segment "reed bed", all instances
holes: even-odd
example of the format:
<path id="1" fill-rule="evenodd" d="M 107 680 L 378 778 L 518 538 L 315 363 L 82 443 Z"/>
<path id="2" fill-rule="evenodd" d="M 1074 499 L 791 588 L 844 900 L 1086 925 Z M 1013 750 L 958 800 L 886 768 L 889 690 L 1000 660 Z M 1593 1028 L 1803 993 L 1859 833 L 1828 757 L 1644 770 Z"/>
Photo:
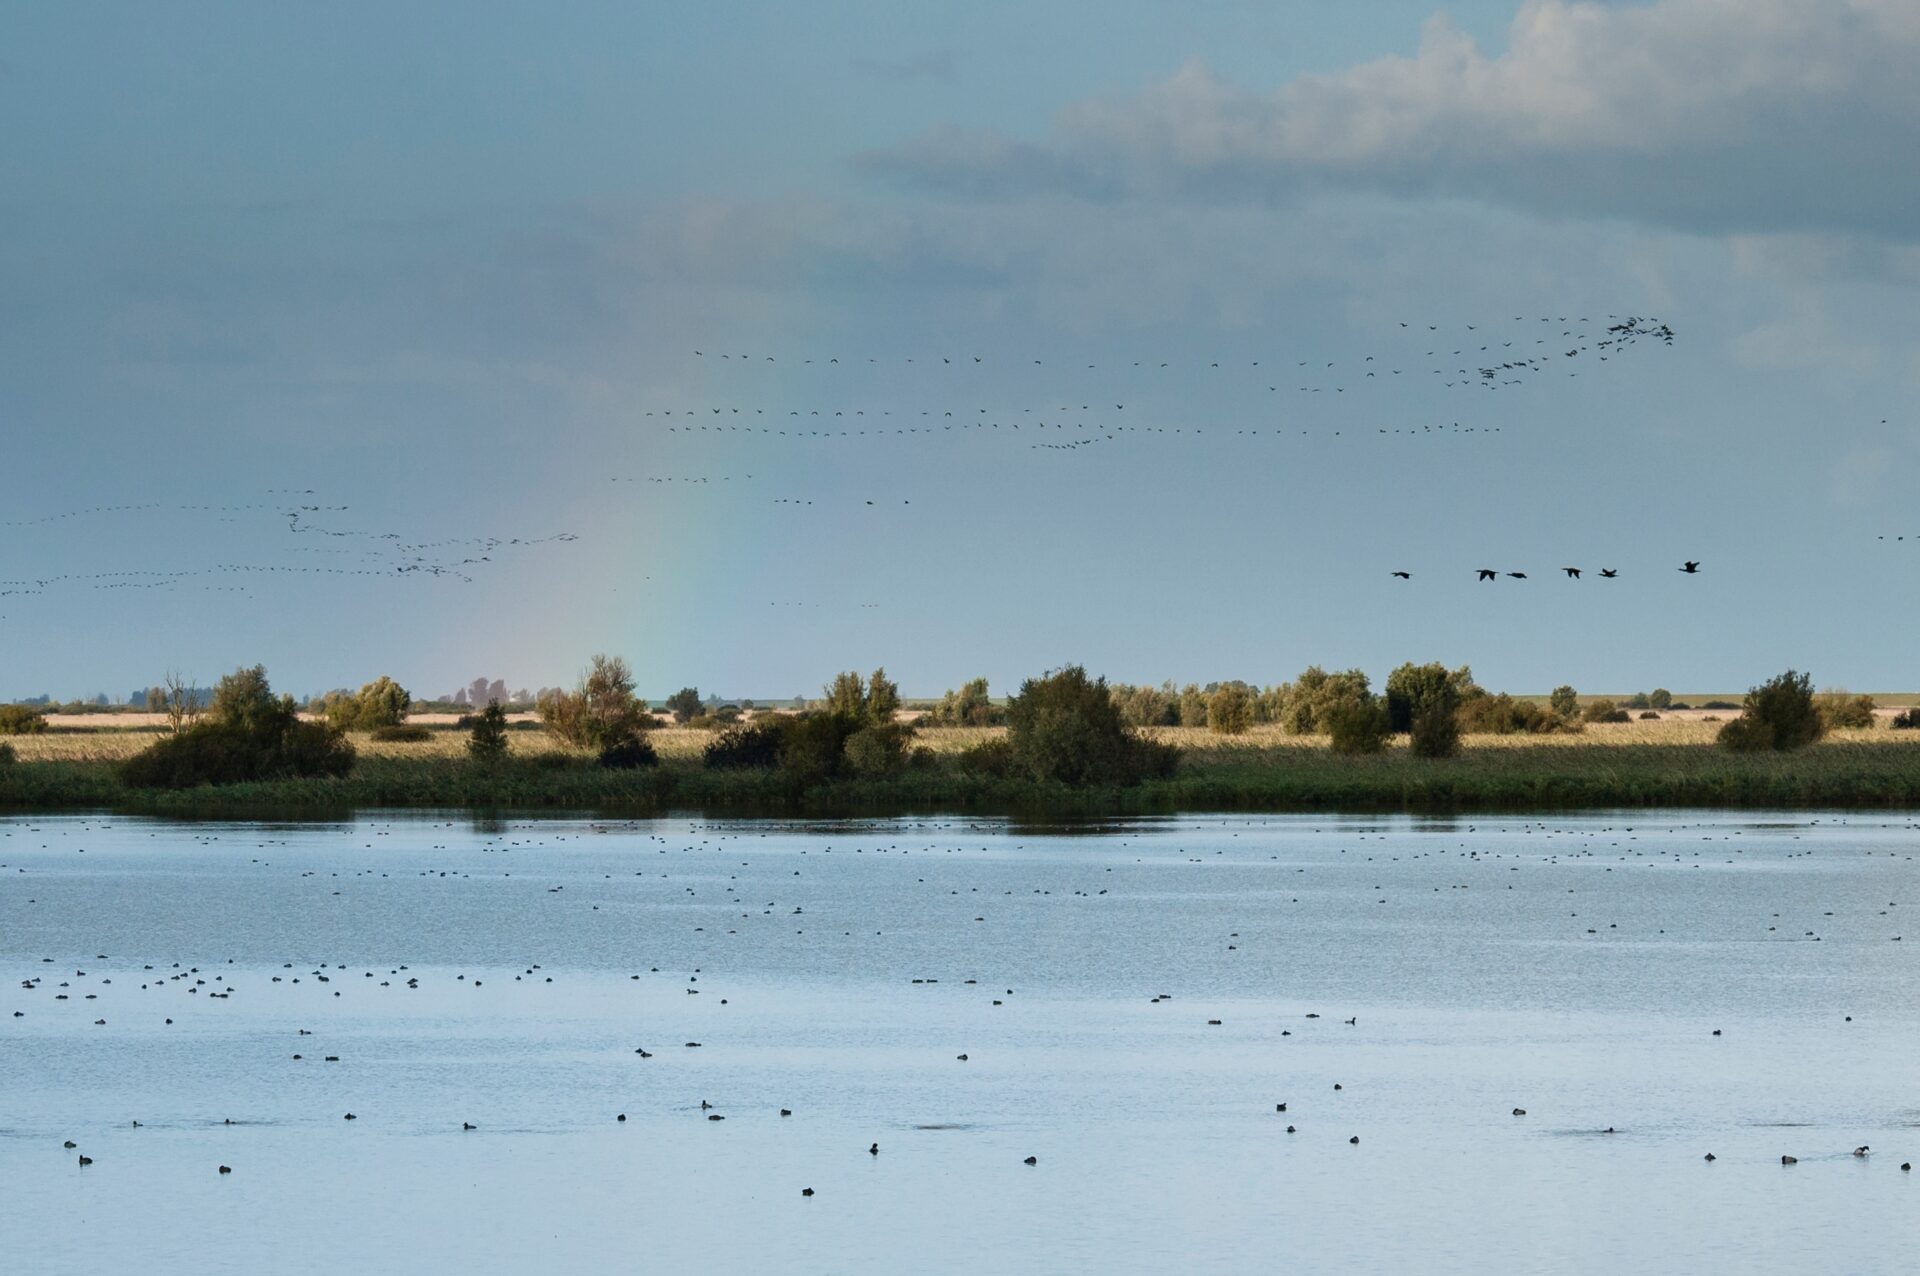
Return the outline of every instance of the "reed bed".
<path id="1" fill-rule="evenodd" d="M 277 781 L 175 792 L 130 791 L 118 779 L 116 763 L 152 742 L 152 732 L 58 731 L 13 740 L 19 761 L 0 768 L 0 810 L 107 809 L 191 815 L 337 813 L 378 808 L 593 811 L 637 815 L 679 810 L 724 814 L 886 814 L 941 811 L 987 814 L 1086 815 L 1215 811 L 1379 811 L 1552 810 L 1647 806 L 1920 808 L 1920 738 L 1882 728 L 1837 733 L 1814 747 L 1790 754 L 1735 754 L 1713 747 L 1714 722 L 1664 720 L 1592 726 L 1578 735 L 1470 736 L 1458 758 L 1437 761 L 1417 758 L 1402 746 L 1362 758 L 1333 754 L 1321 739 L 1261 728 L 1238 737 L 1170 727 L 1153 734 L 1186 750 L 1176 775 L 1129 789 L 1074 789 L 967 773 L 957 758 L 965 749 L 1005 733 L 997 728 L 922 730 L 915 742 L 934 753 L 931 762 L 886 779 L 803 786 L 776 772 L 708 771 L 699 762 L 709 732 L 666 728 L 650 735 L 663 764 L 643 771 L 607 771 L 539 731 L 513 731 L 507 764 L 487 772 L 466 759 L 464 733 L 447 730 L 419 743 L 379 742 L 358 735 L 359 762 L 341 779 Z"/>

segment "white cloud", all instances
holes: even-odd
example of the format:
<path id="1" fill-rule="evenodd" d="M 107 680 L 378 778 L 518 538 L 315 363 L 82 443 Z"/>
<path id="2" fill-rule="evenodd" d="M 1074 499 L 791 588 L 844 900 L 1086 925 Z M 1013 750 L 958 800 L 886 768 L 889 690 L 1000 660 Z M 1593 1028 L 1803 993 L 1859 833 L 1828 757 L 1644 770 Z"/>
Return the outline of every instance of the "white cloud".
<path id="1" fill-rule="evenodd" d="M 1513 20 L 1507 50 L 1492 56 L 1441 16 L 1427 22 L 1419 50 L 1257 91 L 1229 84 L 1197 61 L 1142 93 L 1069 106 L 1043 144 L 946 128 L 861 159 L 866 167 L 910 182 L 976 194 L 1016 193 L 1042 186 L 1104 196 L 1157 193 L 1234 198 L 1285 196 L 1306 185 L 1348 186 L 1407 195 L 1459 196 L 1563 215 L 1629 218 L 1715 232 L 1829 229 L 1920 239 L 1920 168 L 1907 162 L 1920 122 L 1920 5 L 1910 0 L 1661 0 L 1639 7 L 1559 0 L 1526 0 Z"/>

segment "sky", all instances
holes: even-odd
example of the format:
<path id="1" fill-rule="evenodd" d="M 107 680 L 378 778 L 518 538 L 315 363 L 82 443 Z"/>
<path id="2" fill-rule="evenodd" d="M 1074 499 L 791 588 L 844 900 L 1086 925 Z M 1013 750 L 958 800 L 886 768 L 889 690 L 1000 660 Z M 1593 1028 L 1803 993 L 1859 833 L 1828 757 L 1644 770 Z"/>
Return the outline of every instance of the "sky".
<path id="1" fill-rule="evenodd" d="M 11 5 L 0 26 L 0 697 L 122 695 L 175 669 L 203 682 L 256 661 L 297 694 L 392 676 L 424 696 L 485 676 L 523 687 L 571 682 L 595 651 L 625 655 L 646 694 L 811 695 L 838 670 L 884 666 L 911 696 L 986 676 L 997 693 L 1069 661 L 1121 682 L 1284 681 L 1311 663 L 1384 674 L 1404 660 L 1467 663 L 1490 688 L 1738 690 L 1791 666 L 1855 690 L 1917 687 L 1920 328 L 1920 9 L 1907 0 L 1104 1 L 1099 4 L 693 3 Z M 1607 326 L 1632 318 L 1673 332 L 1605 348 Z"/>

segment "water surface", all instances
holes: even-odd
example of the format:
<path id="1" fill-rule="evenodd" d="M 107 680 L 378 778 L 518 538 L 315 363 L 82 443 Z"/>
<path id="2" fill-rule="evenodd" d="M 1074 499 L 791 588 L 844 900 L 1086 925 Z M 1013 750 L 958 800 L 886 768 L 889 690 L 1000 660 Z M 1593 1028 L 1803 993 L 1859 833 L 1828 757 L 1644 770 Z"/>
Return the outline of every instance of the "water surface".
<path id="1" fill-rule="evenodd" d="M 230 1272 L 632 1270 L 798 1271 L 1703 1270 L 1795 1264 L 1811 1270 L 1895 1271 L 1911 1260 L 1920 1188 L 1899 1166 L 1920 1156 L 1920 926 L 1909 936 L 1920 835 L 1911 817 L 1638 813 L 1549 819 L 1185 818 L 1063 830 L 945 819 L 850 823 L 365 820 L 349 824 L 178 824 L 104 817 L 0 820 L 0 1250 L 12 1271 Z"/>

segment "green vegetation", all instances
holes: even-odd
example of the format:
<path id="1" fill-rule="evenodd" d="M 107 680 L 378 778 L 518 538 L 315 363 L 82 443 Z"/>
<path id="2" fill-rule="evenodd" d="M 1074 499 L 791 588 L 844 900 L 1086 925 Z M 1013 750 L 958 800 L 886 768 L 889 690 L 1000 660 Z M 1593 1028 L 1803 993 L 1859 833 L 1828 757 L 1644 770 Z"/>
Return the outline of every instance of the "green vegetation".
<path id="1" fill-rule="evenodd" d="M 703 703 L 697 688 L 689 686 L 683 688 L 666 699 L 664 705 L 677 723 L 685 724 L 702 713 Z"/>
<path id="2" fill-rule="evenodd" d="M 970 681 L 957 691 L 951 690 L 921 718 L 921 724 L 929 726 L 980 727 L 999 725 L 1004 722 L 1004 712 L 991 704 L 988 692 L 988 681 L 983 677 Z M 1117 698 L 1121 688 L 1114 689 Z"/>
<path id="3" fill-rule="evenodd" d="M 1253 726 L 1255 697 L 1252 688 L 1242 682 L 1230 682 L 1219 685 L 1209 696 L 1207 701 L 1206 724 L 1208 729 L 1218 734 L 1236 735 L 1245 733 Z"/>
<path id="4" fill-rule="evenodd" d="M 1823 693 L 1817 698 L 1816 707 L 1822 721 L 1828 730 L 1870 728 L 1874 723 L 1876 704 L 1874 698 L 1868 695 L 1852 695 L 1840 689 Z"/>
<path id="5" fill-rule="evenodd" d="M 1071 785 L 1132 786 L 1151 776 L 1170 776 L 1177 764 L 1179 751 L 1139 734 L 1124 722 L 1103 679 L 1089 679 L 1081 666 L 1069 666 L 1045 676 L 1027 680 L 1009 705 L 1008 764 L 1012 772 L 1038 781 Z"/>
<path id="6" fill-rule="evenodd" d="M 1828 728 L 1813 695 L 1810 676 L 1790 670 L 1748 691 L 1741 717 L 1729 722 L 1719 731 L 1718 742 L 1726 749 L 1737 752 L 1789 751 L 1806 747 L 1824 737 Z"/>
<path id="7" fill-rule="evenodd" d="M 374 740 L 389 743 L 424 743 L 433 739 L 434 733 L 426 726 L 401 723 L 375 727 L 368 732 Z"/>
<path id="8" fill-rule="evenodd" d="M 48 725 L 45 715 L 24 705 L 7 704 L 0 706 L 0 735 L 28 735 L 47 731 Z"/>
<path id="9" fill-rule="evenodd" d="M 1572 686 L 1563 684 L 1552 691 L 1549 700 L 1549 706 L 1554 714 L 1564 720 L 1571 720 L 1577 717 L 1579 710 L 1578 694 Z"/>
<path id="10" fill-rule="evenodd" d="M 0 742 L 0 767 L 10 766 L 15 762 L 17 757 L 16 752 L 11 744 Z"/>
<path id="11" fill-rule="evenodd" d="M 468 757 L 477 765 L 490 771 L 498 769 L 506 760 L 509 750 L 506 712 L 498 702 L 492 702 L 479 714 L 474 716 L 467 744 Z"/>
<path id="12" fill-rule="evenodd" d="M 400 727 L 413 703 L 410 694 L 390 678 L 383 676 L 375 681 L 365 684 L 357 694 L 331 693 L 312 708 L 324 717 L 331 726 L 340 731 L 360 730 L 369 731 Z"/>
<path id="13" fill-rule="evenodd" d="M 628 742 L 636 742 L 652 724 L 652 716 L 634 694 L 634 676 L 624 660 L 597 653 L 573 692 L 552 691 L 539 702 L 540 719 L 556 737 L 577 748 L 600 751 L 615 750 L 616 763 L 630 755 L 616 751 Z"/>
<path id="14" fill-rule="evenodd" d="M 1323 715 L 1330 738 L 1330 747 L 1335 754 L 1348 755 L 1378 754 L 1386 749 L 1390 736 L 1390 719 L 1385 701 L 1364 690 L 1359 697 L 1344 699 L 1333 704 Z"/>
<path id="15" fill-rule="evenodd" d="M 179 789 L 277 779 L 347 775 L 356 757 L 342 733 L 327 725 L 300 720 L 292 697 L 274 697 L 262 665 L 224 677 L 216 688 L 211 707 L 203 720 L 161 740 L 121 764 L 121 779 L 132 788 Z"/>

